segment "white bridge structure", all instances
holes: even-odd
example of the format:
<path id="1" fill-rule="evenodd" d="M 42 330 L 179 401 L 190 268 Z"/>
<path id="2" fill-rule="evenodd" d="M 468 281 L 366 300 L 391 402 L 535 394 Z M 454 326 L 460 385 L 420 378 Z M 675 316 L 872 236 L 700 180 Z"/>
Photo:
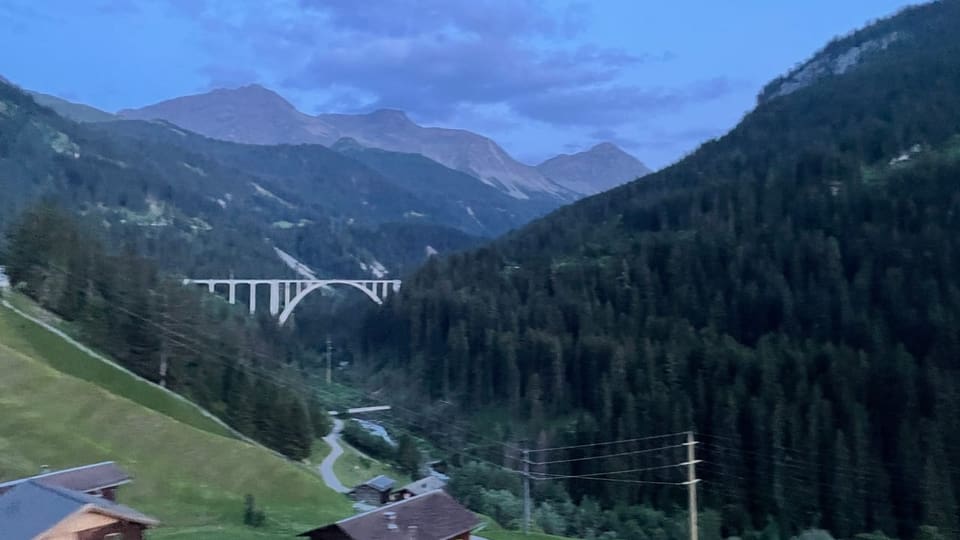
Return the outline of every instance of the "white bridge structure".
<path id="1" fill-rule="evenodd" d="M 278 316 L 279 324 L 283 325 L 289 318 L 296 307 L 307 295 L 319 289 L 335 285 L 344 285 L 360 290 L 374 303 L 381 304 L 389 295 L 399 291 L 402 280 L 356 280 L 334 279 L 277 280 L 251 279 L 183 279 L 184 285 L 193 284 L 206 286 L 210 293 L 216 293 L 219 286 L 226 290 L 229 303 L 236 304 L 238 286 L 248 288 L 249 310 L 252 315 L 257 309 L 257 289 L 262 286 L 267 286 L 270 292 L 269 307 L 271 315 Z"/>

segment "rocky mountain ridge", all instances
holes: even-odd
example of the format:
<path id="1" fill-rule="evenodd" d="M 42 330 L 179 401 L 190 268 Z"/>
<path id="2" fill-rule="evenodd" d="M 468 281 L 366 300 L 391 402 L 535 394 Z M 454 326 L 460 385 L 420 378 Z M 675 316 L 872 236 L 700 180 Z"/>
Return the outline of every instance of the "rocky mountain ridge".
<path id="1" fill-rule="evenodd" d="M 146 120 L 164 120 L 186 129 L 214 138 L 250 144 L 320 144 L 329 147 L 342 138 L 349 138 L 366 147 L 411 154 L 420 154 L 445 166 L 471 175 L 516 199 L 552 200 L 558 206 L 617 184 L 606 179 L 586 184 L 583 175 L 571 182 L 552 180 L 538 168 L 517 161 L 492 139 L 466 130 L 421 126 L 412 121 L 402 110 L 383 109 L 364 114 L 321 114 L 313 116 L 303 113 L 278 94 L 260 85 L 253 84 L 232 89 L 218 89 L 206 93 L 175 98 L 141 108 L 118 111 L 122 118 Z"/>
<path id="2" fill-rule="evenodd" d="M 649 174 L 651 170 L 638 159 L 611 143 L 600 143 L 587 150 L 573 154 L 563 154 L 549 159 L 538 165 L 537 169 L 550 179 L 575 192 L 591 195 L 607 190 Z"/>

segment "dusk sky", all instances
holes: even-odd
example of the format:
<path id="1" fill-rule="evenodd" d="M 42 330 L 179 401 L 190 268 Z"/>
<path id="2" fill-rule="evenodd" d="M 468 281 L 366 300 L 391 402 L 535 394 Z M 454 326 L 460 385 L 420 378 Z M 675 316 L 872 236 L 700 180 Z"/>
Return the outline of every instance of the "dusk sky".
<path id="1" fill-rule="evenodd" d="M 275 90 L 305 112 L 365 112 L 383 107 L 402 109 L 421 124 L 469 129 L 494 138 L 520 160 L 533 164 L 558 153 L 579 151 L 603 140 L 615 142 L 654 168 L 670 164 L 705 140 L 731 128 L 754 104 L 757 93 L 766 82 L 813 54 L 831 39 L 913 3 L 900 0 L 727 0 L 605 0 L 597 2 L 452 0 L 280 0 L 270 1 L 202 0 L 137 1 L 131 0 L 2 0 L 0 14 L 0 74 L 25 88 L 50 93 L 109 111 L 145 105 L 173 97 L 257 82 Z"/>

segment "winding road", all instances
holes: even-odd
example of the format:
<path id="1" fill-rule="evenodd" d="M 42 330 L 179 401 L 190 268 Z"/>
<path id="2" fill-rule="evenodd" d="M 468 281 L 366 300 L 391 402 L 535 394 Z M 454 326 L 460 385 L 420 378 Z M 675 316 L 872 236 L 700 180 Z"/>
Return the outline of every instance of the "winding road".
<path id="1" fill-rule="evenodd" d="M 344 486 L 337 477 L 333 468 L 335 462 L 344 452 L 342 447 L 339 442 L 339 435 L 344 426 L 343 421 L 333 417 L 333 427 L 330 433 L 322 438 L 331 448 L 331 452 L 323 459 L 318 468 L 324 482 L 329 488 L 339 493 L 346 493 L 351 490 Z"/>

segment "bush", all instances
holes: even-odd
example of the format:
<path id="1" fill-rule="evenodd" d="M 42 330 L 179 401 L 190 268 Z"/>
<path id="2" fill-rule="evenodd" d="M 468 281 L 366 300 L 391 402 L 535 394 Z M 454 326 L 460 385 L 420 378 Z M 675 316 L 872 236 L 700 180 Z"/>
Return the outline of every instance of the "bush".
<path id="1" fill-rule="evenodd" d="M 253 527 L 259 527 L 263 525 L 265 521 L 265 513 L 261 510 L 256 508 L 255 499 L 251 494 L 246 494 L 244 504 L 245 508 L 243 521 L 245 525 Z"/>
<path id="2" fill-rule="evenodd" d="M 345 424 L 342 435 L 347 442 L 353 446 L 375 458 L 390 461 L 395 461 L 397 456 L 396 448 L 391 445 L 383 439 L 372 434 L 365 430 L 355 420 L 348 420 Z"/>

